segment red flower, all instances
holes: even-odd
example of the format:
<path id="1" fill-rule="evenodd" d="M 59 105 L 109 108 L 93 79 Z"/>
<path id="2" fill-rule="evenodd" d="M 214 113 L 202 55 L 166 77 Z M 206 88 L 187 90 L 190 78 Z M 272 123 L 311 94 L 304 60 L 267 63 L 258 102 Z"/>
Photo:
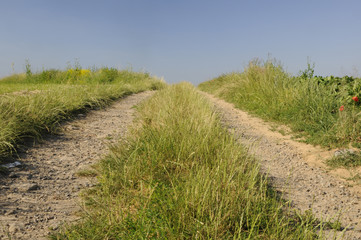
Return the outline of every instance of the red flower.
<path id="1" fill-rule="evenodd" d="M 344 105 L 342 105 L 339 109 L 339 111 L 343 111 L 344 109 Z"/>
<path id="2" fill-rule="evenodd" d="M 353 100 L 356 102 L 360 101 L 359 100 L 357 96 L 352 97 L 352 101 Z"/>

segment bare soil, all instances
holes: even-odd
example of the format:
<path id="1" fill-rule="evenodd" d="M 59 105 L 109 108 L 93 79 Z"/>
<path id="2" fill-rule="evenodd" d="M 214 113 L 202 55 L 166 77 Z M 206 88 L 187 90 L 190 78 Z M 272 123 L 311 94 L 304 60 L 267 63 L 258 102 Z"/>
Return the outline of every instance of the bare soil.
<path id="1" fill-rule="evenodd" d="M 45 239 L 52 229 L 57 229 L 64 222 L 68 223 L 79 219 L 79 213 L 81 209 L 81 203 L 78 196 L 81 190 L 93 186 L 96 180 L 92 178 L 79 177 L 77 172 L 88 169 L 108 152 L 107 144 L 118 140 L 126 134 L 128 125 L 133 121 L 134 106 L 153 94 L 152 92 L 144 92 L 123 98 L 104 110 L 92 111 L 85 115 L 79 114 L 79 119 L 65 123 L 62 127 L 61 134 L 45 137 L 43 143 L 38 143 L 20 154 L 18 161 L 22 163 L 20 167 L 12 168 L 8 177 L 0 179 L 0 239 Z"/>
<path id="2" fill-rule="evenodd" d="M 209 94 L 203 93 L 213 103 L 220 114 L 224 125 L 231 131 L 242 144 L 248 147 L 250 153 L 255 155 L 260 159 L 261 169 L 263 173 L 267 174 L 273 186 L 282 193 L 284 198 L 290 201 L 294 207 L 302 212 L 311 209 L 315 216 L 326 221 L 329 220 L 335 220 L 339 217 L 343 227 L 347 227 L 344 232 L 344 239 L 361 239 L 361 210 L 360 187 L 356 182 L 346 179 L 353 174 L 349 170 L 341 169 L 330 169 L 323 163 L 327 158 L 332 157 L 336 149 L 332 150 L 327 150 L 290 139 L 292 136 L 283 133 L 291 132 L 286 127 L 268 123 L 245 112 L 234 108 L 233 104 L 228 103 L 222 100 L 216 98 Z M 333 239 L 334 233 L 329 231 L 327 239 Z M 342 233 L 335 234 L 340 237 Z"/>

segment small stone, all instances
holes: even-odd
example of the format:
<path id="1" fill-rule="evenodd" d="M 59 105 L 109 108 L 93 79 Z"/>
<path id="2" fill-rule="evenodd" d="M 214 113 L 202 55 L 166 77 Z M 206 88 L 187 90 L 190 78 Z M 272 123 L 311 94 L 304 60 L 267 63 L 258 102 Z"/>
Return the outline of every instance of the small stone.
<path id="1" fill-rule="evenodd" d="M 32 191 L 40 189 L 40 186 L 36 184 L 32 184 L 31 187 L 30 185 L 27 191 Z"/>
<path id="2" fill-rule="evenodd" d="M 13 215 L 17 213 L 17 211 L 13 210 L 6 212 L 5 215 Z"/>
<path id="3" fill-rule="evenodd" d="M 21 223 L 11 223 L 9 226 L 8 232 L 9 231 L 11 233 L 15 233 L 19 231 L 22 231 L 24 229 L 24 225 Z"/>
<path id="4" fill-rule="evenodd" d="M 344 156 L 351 155 L 355 153 L 356 152 L 352 149 L 341 149 L 336 151 L 335 150 L 334 155 L 335 157 Z"/>
<path id="5" fill-rule="evenodd" d="M 10 173 L 9 176 L 9 178 L 19 178 L 19 176 L 15 173 Z"/>
<path id="6" fill-rule="evenodd" d="M 43 176 L 39 178 L 42 180 L 49 180 L 53 179 L 49 176 Z"/>
<path id="7" fill-rule="evenodd" d="M 59 225 L 58 224 L 54 224 L 50 226 L 49 225 L 49 229 L 55 231 L 53 230 L 57 230 L 59 227 Z"/>
<path id="8" fill-rule="evenodd" d="M 40 189 L 40 186 L 37 184 L 23 184 L 19 186 L 18 185 L 18 189 L 23 192 L 27 192 L 36 190 Z"/>
<path id="9" fill-rule="evenodd" d="M 18 161 L 14 161 L 16 162 L 1 165 L 2 167 L 9 168 L 20 167 L 23 165 Z"/>

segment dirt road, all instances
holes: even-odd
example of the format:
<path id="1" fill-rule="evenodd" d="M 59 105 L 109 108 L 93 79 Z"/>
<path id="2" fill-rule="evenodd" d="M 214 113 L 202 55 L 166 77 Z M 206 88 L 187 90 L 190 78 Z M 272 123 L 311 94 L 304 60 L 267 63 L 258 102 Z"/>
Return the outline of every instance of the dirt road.
<path id="1" fill-rule="evenodd" d="M 78 197 L 80 190 L 93 185 L 94 179 L 78 177 L 77 173 L 83 169 L 87 169 L 101 158 L 107 151 L 107 144 L 118 139 L 126 134 L 127 127 L 133 120 L 133 106 L 150 96 L 153 92 L 143 92 L 120 100 L 104 110 L 92 111 L 85 116 L 80 114 L 78 120 L 72 121 L 63 125 L 63 133 L 57 136 L 48 136 L 43 143 L 37 144 L 20 155 L 21 166 L 12 169 L 8 178 L 2 178 L 0 184 L 0 239 L 44 239 L 51 229 L 56 229 L 64 222 L 71 222 L 79 217 L 75 214 L 81 210 L 81 204 Z"/>
<path id="2" fill-rule="evenodd" d="M 296 208 L 302 211 L 311 209 L 315 216 L 327 220 L 336 218 L 342 213 L 340 220 L 344 227 L 348 226 L 344 239 L 361 239 L 361 201 L 357 188 L 351 189 L 347 188 L 348 183 L 340 178 L 337 171 L 328 171 L 323 161 L 333 155 L 334 151 L 328 151 L 317 147 L 292 140 L 290 136 L 284 135 L 276 131 L 272 131 L 273 126 L 258 118 L 252 117 L 245 112 L 234 108 L 233 105 L 207 94 L 203 93 L 214 105 L 222 117 L 223 124 L 233 133 L 241 143 L 249 148 L 249 152 L 257 156 L 261 162 L 261 168 L 264 173 L 267 173 L 273 185 L 284 194 L 285 198 L 291 201 Z M 282 127 L 282 131 L 287 131 L 287 127 Z"/>
<path id="3" fill-rule="evenodd" d="M 20 155 L 21 166 L 12 169 L 9 178 L 0 179 L 0 239 L 35 239 L 45 239 L 50 229 L 56 229 L 63 223 L 78 219 L 77 212 L 81 211 L 81 204 L 78 197 L 80 191 L 85 188 L 94 184 L 91 178 L 78 177 L 77 173 L 82 169 L 86 169 L 101 158 L 107 151 L 106 145 L 124 135 L 133 118 L 133 106 L 150 96 L 153 92 L 146 92 L 124 98 L 106 109 L 98 111 L 93 111 L 86 115 L 79 115 L 80 119 L 64 124 L 62 135 L 46 137 L 43 143 L 37 144 Z M 329 151 L 292 140 L 291 137 L 272 130 L 273 126 L 240 110 L 236 110 L 233 105 L 205 94 L 207 98 L 211 100 L 222 117 L 223 124 L 237 137 L 240 142 L 249 148 L 250 153 L 255 154 L 261 161 L 262 171 L 267 174 L 275 187 L 283 193 L 285 198 L 291 200 L 294 206 L 302 211 L 312 208 L 313 213 L 318 217 L 327 220 L 338 217 L 340 213 L 343 226 L 348 226 L 344 239 L 361 239 L 361 202 L 357 188 L 350 189 L 344 181 L 334 172 L 328 170 L 323 163 L 324 158 L 331 157 L 334 151 Z M 287 132 L 287 127 L 282 129 Z"/>

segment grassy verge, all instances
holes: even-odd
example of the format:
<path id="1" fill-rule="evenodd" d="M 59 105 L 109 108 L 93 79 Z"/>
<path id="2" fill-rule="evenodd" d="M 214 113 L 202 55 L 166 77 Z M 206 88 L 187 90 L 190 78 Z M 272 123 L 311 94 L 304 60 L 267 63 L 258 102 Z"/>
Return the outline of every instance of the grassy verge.
<path id="1" fill-rule="evenodd" d="M 89 71 L 87 75 L 75 77 L 67 76 L 67 71 L 56 71 L 58 75 L 39 78 L 45 73 L 14 75 L 6 78 L 0 81 L 0 162 L 7 157 L 13 152 L 24 137 L 39 137 L 45 132 L 54 133 L 59 125 L 60 122 L 70 118 L 75 113 L 88 109 L 101 107 L 109 103 L 113 100 L 121 97 L 125 95 L 150 89 L 158 89 L 164 87 L 164 83 L 157 79 L 142 73 L 134 73 L 127 71 L 123 71 L 110 82 L 102 82 L 106 75 L 101 75 L 101 73 Z M 68 77 L 68 82 L 58 81 L 63 78 Z"/>
<path id="2" fill-rule="evenodd" d="M 246 69 L 241 73 L 232 73 L 223 75 L 199 85 L 199 89 L 213 94 L 230 102 L 234 103 L 236 107 L 248 111 L 266 119 L 289 125 L 293 131 L 304 138 L 309 143 L 330 147 L 336 147 L 345 146 L 351 143 L 357 147 L 361 146 L 361 140 L 360 136 L 361 132 L 361 113 L 360 103 L 356 97 L 361 95 L 361 79 L 347 77 L 339 78 L 330 76 L 326 78 L 318 77 L 313 77 L 313 70 L 310 66 L 302 75 L 295 77 L 285 72 L 280 64 L 274 61 L 252 61 Z"/>
<path id="3" fill-rule="evenodd" d="M 208 101 L 201 97 L 191 85 L 184 83 L 159 91 L 148 101 L 139 107 L 139 116 L 132 133 L 127 140 L 112 147 L 111 152 L 99 165 L 99 185 L 85 194 L 86 206 L 83 220 L 74 225 L 67 226 L 58 233 L 53 235 L 51 239 L 315 239 L 321 237 L 323 224 L 318 223 L 311 215 L 292 215 L 286 210 L 287 206 L 268 185 L 266 178 L 259 173 L 259 166 L 256 160 L 248 155 L 244 150 L 221 125 L 219 120 Z"/>

